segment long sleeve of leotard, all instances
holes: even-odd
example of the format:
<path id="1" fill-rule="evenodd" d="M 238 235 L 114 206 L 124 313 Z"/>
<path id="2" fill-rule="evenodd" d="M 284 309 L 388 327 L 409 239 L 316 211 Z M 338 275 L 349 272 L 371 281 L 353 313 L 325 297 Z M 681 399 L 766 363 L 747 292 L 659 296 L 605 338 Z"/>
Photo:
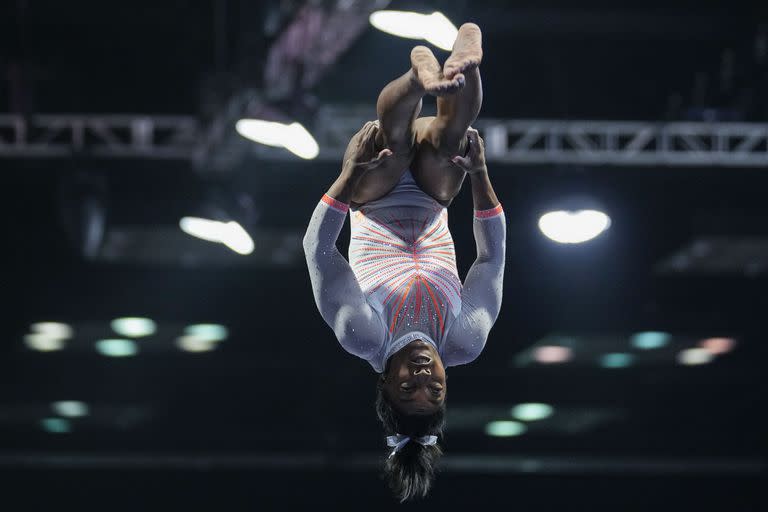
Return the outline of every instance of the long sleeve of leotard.
<path id="1" fill-rule="evenodd" d="M 461 311 L 447 334 L 443 352 L 443 358 L 450 366 L 468 363 L 474 360 L 483 350 L 489 333 L 499 313 L 502 299 L 504 265 L 505 261 L 506 225 L 503 208 L 499 205 L 492 209 L 486 210 L 475 210 L 473 228 L 477 250 L 477 256 L 465 279 L 461 294 Z"/>
<path id="2" fill-rule="evenodd" d="M 349 264 L 336 247 L 336 242 L 344 222 L 348 208 L 346 204 L 336 200 L 325 194 L 315 209 L 303 240 L 303 244 L 315 300 L 319 311 L 325 321 L 333 330 L 342 347 L 350 353 L 367 360 L 376 354 L 383 344 L 386 331 L 377 312 L 368 303 Z"/>

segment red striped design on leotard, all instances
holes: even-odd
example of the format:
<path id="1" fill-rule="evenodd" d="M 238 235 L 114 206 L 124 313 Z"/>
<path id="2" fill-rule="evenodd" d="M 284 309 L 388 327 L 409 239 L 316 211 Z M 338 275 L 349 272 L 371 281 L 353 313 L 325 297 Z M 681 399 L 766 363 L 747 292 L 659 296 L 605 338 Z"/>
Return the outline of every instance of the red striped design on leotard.
<path id="1" fill-rule="evenodd" d="M 456 311 L 460 304 L 461 286 L 457 271 L 453 241 L 448 229 L 446 211 L 415 207 L 392 207 L 365 213 L 358 211 L 352 216 L 352 232 L 349 255 L 350 262 L 361 288 L 373 302 L 378 303 L 386 316 L 385 321 L 393 339 L 412 331 L 420 331 L 429 335 L 436 342 L 442 338 L 448 316 Z"/>

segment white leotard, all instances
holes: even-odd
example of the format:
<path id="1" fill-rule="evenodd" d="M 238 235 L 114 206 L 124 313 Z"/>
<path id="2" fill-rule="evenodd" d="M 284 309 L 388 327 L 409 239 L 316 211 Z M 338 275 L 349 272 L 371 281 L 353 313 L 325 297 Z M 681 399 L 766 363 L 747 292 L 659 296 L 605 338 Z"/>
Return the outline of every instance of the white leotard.
<path id="1" fill-rule="evenodd" d="M 456 267 L 454 245 L 447 223 L 447 209 L 426 194 L 416 185 L 410 172 L 406 171 L 395 188 L 383 198 L 365 204 L 351 211 L 351 238 L 348 264 L 335 245 L 349 207 L 325 194 L 316 208 L 304 238 L 304 247 L 316 302 L 321 314 L 345 350 L 368 361 L 377 372 L 382 372 L 390 356 L 412 341 L 420 339 L 432 344 L 440 355 L 446 367 L 472 362 L 483 350 L 489 332 L 499 312 L 502 296 L 505 243 L 505 220 L 501 205 L 489 210 L 475 211 L 474 230 L 477 247 L 477 257 L 462 286 Z"/>

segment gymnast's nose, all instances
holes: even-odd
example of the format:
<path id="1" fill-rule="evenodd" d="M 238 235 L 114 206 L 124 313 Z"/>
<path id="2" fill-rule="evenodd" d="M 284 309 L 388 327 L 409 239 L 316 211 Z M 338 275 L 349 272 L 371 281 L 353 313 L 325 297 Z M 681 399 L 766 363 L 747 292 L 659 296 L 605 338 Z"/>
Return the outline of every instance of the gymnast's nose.
<path id="1" fill-rule="evenodd" d="M 429 376 L 431 375 L 431 371 L 430 368 L 426 367 L 420 367 L 422 368 L 417 368 L 414 372 L 414 376 L 418 376 L 422 374 Z"/>

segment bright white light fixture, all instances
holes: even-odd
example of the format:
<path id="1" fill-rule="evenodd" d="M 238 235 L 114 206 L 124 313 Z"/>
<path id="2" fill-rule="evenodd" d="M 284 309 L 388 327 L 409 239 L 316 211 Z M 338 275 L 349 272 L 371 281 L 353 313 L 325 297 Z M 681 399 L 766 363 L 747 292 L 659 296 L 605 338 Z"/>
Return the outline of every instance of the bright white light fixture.
<path id="1" fill-rule="evenodd" d="M 103 339 L 96 342 L 96 350 L 103 355 L 111 357 L 127 357 L 132 356 L 138 353 L 138 347 L 134 341 L 125 339 Z"/>
<path id="2" fill-rule="evenodd" d="M 49 418 L 45 418 L 40 422 L 42 429 L 50 433 L 67 433 L 71 431 L 71 425 L 69 421 L 65 419 L 61 418 L 56 418 L 53 417 Z"/>
<path id="3" fill-rule="evenodd" d="M 31 325 L 30 328 L 33 333 L 40 334 L 50 338 L 60 339 L 63 340 L 71 338 L 73 335 L 73 330 L 68 324 L 57 322 L 39 322 Z"/>
<path id="4" fill-rule="evenodd" d="M 686 365 L 697 365 L 706 364 L 710 362 L 714 359 L 714 355 L 705 349 L 701 348 L 690 348 L 680 352 L 677 357 L 678 363 Z"/>
<path id="5" fill-rule="evenodd" d="M 282 147 L 304 159 L 315 159 L 319 153 L 319 146 L 311 134 L 298 121 L 288 124 L 256 119 L 241 119 L 236 124 L 236 130 L 241 136 L 262 144 L 277 147 Z"/>
<path id="6" fill-rule="evenodd" d="M 561 210 L 545 213 L 539 220 L 539 227 L 543 234 L 554 241 L 565 244 L 573 244 L 585 242 L 596 237 L 610 226 L 610 219 L 605 213 L 595 210 L 589 210 L 567 211 Z"/>
<path id="7" fill-rule="evenodd" d="M 406 11 L 386 10 L 372 12 L 369 18 L 370 23 L 376 28 L 382 31 L 396 36 L 413 39 L 423 39 L 440 48 L 448 51 L 452 50 L 453 45 L 457 36 L 458 30 L 455 26 L 446 16 L 439 12 L 434 12 L 429 15 Z"/>
<path id="8" fill-rule="evenodd" d="M 29 349 L 46 352 L 60 350 L 64 348 L 65 344 L 64 340 L 59 338 L 51 337 L 45 334 L 34 333 L 36 334 L 29 334 L 24 337 L 24 341 Z"/>
<path id="9" fill-rule="evenodd" d="M 188 352 L 204 352 L 214 350 L 216 346 L 216 342 L 210 340 L 202 339 L 192 335 L 178 337 L 175 344 L 181 349 Z"/>
<path id="10" fill-rule="evenodd" d="M 513 417 L 522 421 L 536 421 L 550 417 L 554 413 L 554 409 L 551 405 L 544 403 L 522 403 L 513 407 L 510 412 Z"/>
<path id="11" fill-rule="evenodd" d="M 487 424 L 485 428 L 485 433 L 490 436 L 499 437 L 509 437 L 523 434 L 528 429 L 524 424 L 517 421 L 503 420 L 501 421 L 493 421 Z"/>
<path id="12" fill-rule="evenodd" d="M 51 408 L 57 415 L 67 417 L 80 417 L 85 416 L 90 412 L 87 404 L 80 401 L 67 400 L 65 401 L 59 401 L 51 403 Z"/>
<path id="13" fill-rule="evenodd" d="M 239 254 L 244 255 L 252 253 L 254 249 L 254 243 L 250 236 L 240 224 L 234 221 L 224 222 L 195 217 L 183 217 L 180 221 L 180 228 L 186 233 L 201 239 L 213 242 L 222 243 Z"/>
<path id="14" fill-rule="evenodd" d="M 228 330 L 225 326 L 218 324 L 196 324 L 185 327 L 185 333 L 187 336 L 194 337 L 201 340 L 211 342 L 217 342 L 225 340 L 228 336 Z"/>
<path id="15" fill-rule="evenodd" d="M 156 323 L 152 320 L 148 318 L 134 317 L 117 318 L 110 323 L 112 328 L 118 335 L 136 338 L 152 335 L 156 332 Z"/>

